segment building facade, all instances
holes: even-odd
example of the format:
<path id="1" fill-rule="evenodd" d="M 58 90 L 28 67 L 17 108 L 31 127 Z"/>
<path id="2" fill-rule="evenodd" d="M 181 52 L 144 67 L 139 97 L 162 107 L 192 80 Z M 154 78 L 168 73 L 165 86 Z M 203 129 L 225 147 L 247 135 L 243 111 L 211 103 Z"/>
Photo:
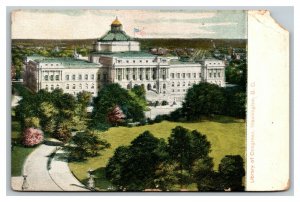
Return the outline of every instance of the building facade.
<path id="1" fill-rule="evenodd" d="M 52 90 L 55 88 L 61 88 L 68 93 L 75 94 L 83 90 L 89 91 L 95 96 L 100 88 L 110 83 L 119 83 L 123 88 L 130 89 L 137 85 L 143 85 L 146 90 L 146 98 L 150 101 L 161 101 L 165 100 L 171 103 L 182 101 L 188 89 L 194 84 L 201 82 L 207 82 L 216 84 L 222 87 L 225 87 L 225 61 L 214 59 L 204 59 L 200 62 L 188 61 L 182 61 L 176 57 L 167 57 L 155 55 L 147 52 L 140 51 L 140 44 L 125 33 L 119 20 L 115 19 L 111 25 L 111 30 L 96 41 L 93 45 L 94 47 L 89 56 L 89 62 L 76 59 L 52 59 L 52 63 L 50 63 L 51 59 L 43 58 L 34 58 L 34 60 L 28 58 L 26 62 L 26 72 L 30 75 L 35 74 L 34 78 L 27 77 L 25 83 L 29 86 L 34 86 L 33 90 L 45 89 Z M 86 80 L 84 75 L 88 75 Z"/>
<path id="2" fill-rule="evenodd" d="M 41 89 L 45 89 L 51 91 L 57 88 L 63 89 L 64 92 L 70 94 L 75 95 L 79 92 L 84 91 L 88 91 L 94 96 L 96 96 L 98 91 L 98 76 L 100 65 L 86 61 L 69 58 L 51 58 L 39 57 L 33 56 L 35 57 L 28 57 L 25 64 L 24 80 L 24 84 L 32 90 L 34 91 L 38 91 Z"/>

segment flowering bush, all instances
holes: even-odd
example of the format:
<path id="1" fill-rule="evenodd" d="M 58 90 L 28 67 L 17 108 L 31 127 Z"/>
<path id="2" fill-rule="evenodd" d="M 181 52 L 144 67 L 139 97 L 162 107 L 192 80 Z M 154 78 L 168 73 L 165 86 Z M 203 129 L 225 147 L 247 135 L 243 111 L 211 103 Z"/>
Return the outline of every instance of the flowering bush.
<path id="1" fill-rule="evenodd" d="M 124 122 L 124 120 L 126 117 L 121 108 L 117 105 L 113 107 L 110 111 L 107 116 L 107 118 L 109 122 L 110 123 L 114 125 L 118 125 Z"/>
<path id="2" fill-rule="evenodd" d="M 33 128 L 28 128 L 24 130 L 23 137 L 23 145 L 28 146 L 34 146 L 41 143 L 43 141 L 44 137 L 43 132 L 41 130 Z"/>

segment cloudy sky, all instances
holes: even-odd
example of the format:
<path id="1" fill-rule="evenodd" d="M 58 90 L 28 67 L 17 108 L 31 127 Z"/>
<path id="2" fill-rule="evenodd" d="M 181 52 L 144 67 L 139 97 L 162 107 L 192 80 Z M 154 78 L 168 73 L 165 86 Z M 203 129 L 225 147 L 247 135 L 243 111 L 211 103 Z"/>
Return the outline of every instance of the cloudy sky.
<path id="1" fill-rule="evenodd" d="M 122 22 L 124 31 L 130 36 L 134 36 L 133 28 L 143 29 L 145 34 L 142 36 L 137 34 L 136 37 L 145 38 L 209 38 L 244 39 L 247 37 L 246 14 L 244 11 L 216 11 L 184 10 L 117 10 L 20 10 L 12 12 L 11 16 L 12 24 L 12 39 L 89 39 L 98 38 L 105 34 L 110 28 L 110 24 L 117 17 Z"/>

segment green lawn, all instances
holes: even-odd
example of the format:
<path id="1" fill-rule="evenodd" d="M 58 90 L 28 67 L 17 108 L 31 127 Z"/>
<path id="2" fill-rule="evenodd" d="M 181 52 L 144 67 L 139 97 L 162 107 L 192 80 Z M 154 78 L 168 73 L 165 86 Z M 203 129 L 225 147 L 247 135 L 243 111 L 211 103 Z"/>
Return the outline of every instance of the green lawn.
<path id="1" fill-rule="evenodd" d="M 101 136 L 111 144 L 111 148 L 104 151 L 97 157 L 91 158 L 84 162 L 75 162 L 69 163 L 70 168 L 76 177 L 81 181 L 85 183 L 87 179 L 87 170 L 91 169 L 96 170 L 96 186 L 101 189 L 107 188 L 110 184 L 104 177 L 104 169 L 109 159 L 113 154 L 116 148 L 122 145 L 129 145 L 133 139 L 146 130 L 148 130 L 157 137 L 167 139 L 172 131 L 170 130 L 178 126 L 182 126 L 191 130 L 197 130 L 202 133 L 207 135 L 208 140 L 212 143 L 212 151 L 209 156 L 214 157 L 215 169 L 218 169 L 218 165 L 221 159 L 226 155 L 241 155 L 244 159 L 245 151 L 245 121 L 228 117 L 217 117 L 213 120 L 208 120 L 189 123 L 164 121 L 156 124 L 134 127 L 130 128 L 126 127 L 114 127 L 103 133 Z"/>
<path id="2" fill-rule="evenodd" d="M 13 145 L 11 155 L 11 175 L 14 176 L 19 176 L 22 174 L 22 170 L 24 162 L 26 158 L 34 149 L 35 148 L 29 148 L 23 147 L 20 143 L 21 132 L 20 125 L 17 121 L 12 121 L 12 131 L 11 136 Z"/>

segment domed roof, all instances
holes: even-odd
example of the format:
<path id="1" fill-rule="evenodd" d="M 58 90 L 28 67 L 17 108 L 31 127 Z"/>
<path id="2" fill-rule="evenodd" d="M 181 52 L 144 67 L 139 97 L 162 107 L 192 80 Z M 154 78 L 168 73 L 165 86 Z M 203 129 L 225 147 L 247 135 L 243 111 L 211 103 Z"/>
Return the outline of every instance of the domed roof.
<path id="1" fill-rule="evenodd" d="M 120 21 L 119 22 L 118 17 L 116 17 L 116 18 L 112 23 L 111 25 L 122 25 Z"/>
<path id="2" fill-rule="evenodd" d="M 111 30 L 109 31 L 103 36 L 96 41 L 130 41 L 132 40 L 131 37 L 126 34 L 122 29 L 122 25 L 120 21 L 119 21 L 117 17 L 116 18 L 112 23 L 111 26 Z"/>

